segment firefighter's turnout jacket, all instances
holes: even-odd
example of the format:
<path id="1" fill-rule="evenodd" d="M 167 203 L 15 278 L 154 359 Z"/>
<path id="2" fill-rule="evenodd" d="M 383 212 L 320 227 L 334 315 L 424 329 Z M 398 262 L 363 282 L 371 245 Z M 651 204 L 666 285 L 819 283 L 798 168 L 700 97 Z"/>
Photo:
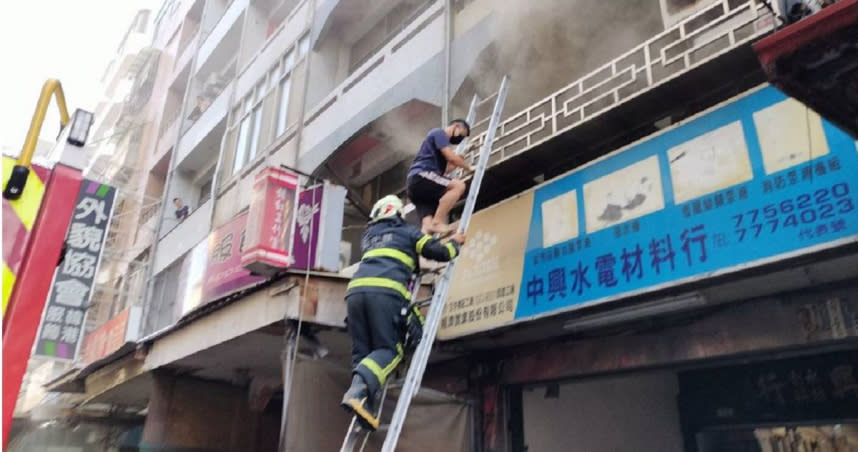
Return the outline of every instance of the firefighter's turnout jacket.
<path id="1" fill-rule="evenodd" d="M 406 222 L 400 217 L 384 218 L 371 224 L 363 235 L 361 243 L 362 258 L 357 270 L 347 288 L 347 295 L 359 292 L 381 292 L 397 294 L 410 302 L 411 295 L 408 288 L 412 274 L 416 271 L 419 264 L 419 255 L 432 260 L 444 262 L 454 259 L 459 254 L 459 245 L 452 241 L 443 243 L 427 234 L 423 234 L 419 228 Z"/>

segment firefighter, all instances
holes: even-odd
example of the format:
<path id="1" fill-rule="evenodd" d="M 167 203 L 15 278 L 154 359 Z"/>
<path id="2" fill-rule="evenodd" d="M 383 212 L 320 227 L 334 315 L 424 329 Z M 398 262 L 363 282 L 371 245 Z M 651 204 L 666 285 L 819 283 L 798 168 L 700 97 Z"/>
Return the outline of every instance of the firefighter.
<path id="1" fill-rule="evenodd" d="M 470 135 L 470 125 L 463 119 L 454 119 L 444 129 L 436 128 L 429 131 L 420 148 L 407 176 L 407 195 L 414 205 L 420 219 L 423 232 L 445 234 L 452 232 L 447 224 L 449 212 L 465 192 L 466 187 L 464 181 L 444 176 L 456 166 L 470 172 L 474 169 L 459 155 L 455 151 L 455 147 Z"/>
<path id="2" fill-rule="evenodd" d="M 407 223 L 402 217 L 403 202 L 396 196 L 388 195 L 377 202 L 371 210 L 369 225 L 361 240 L 362 259 L 346 290 L 347 324 L 352 343 L 353 380 L 341 403 L 344 408 L 357 416 L 363 426 L 374 431 L 379 424 L 376 414 L 377 398 L 385 381 L 403 358 L 404 348 L 417 343 L 402 344 L 407 330 L 410 343 L 418 341 L 422 335 L 422 318 L 416 306 L 409 306 L 411 294 L 408 286 L 417 268 L 420 256 L 437 261 L 450 261 L 458 255 L 460 246 L 466 241 L 463 234 L 456 233 L 445 243 L 421 232 L 419 228 Z"/>

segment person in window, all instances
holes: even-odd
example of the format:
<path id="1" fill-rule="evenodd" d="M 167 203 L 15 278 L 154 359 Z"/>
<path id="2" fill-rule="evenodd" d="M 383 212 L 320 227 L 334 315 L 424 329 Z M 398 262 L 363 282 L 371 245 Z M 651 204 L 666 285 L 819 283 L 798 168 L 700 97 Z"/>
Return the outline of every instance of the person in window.
<path id="1" fill-rule="evenodd" d="M 183 201 L 177 197 L 172 200 L 176 209 L 175 211 L 175 215 L 178 221 L 180 222 L 186 219 L 189 215 L 189 209 L 187 205 L 184 205 Z"/>

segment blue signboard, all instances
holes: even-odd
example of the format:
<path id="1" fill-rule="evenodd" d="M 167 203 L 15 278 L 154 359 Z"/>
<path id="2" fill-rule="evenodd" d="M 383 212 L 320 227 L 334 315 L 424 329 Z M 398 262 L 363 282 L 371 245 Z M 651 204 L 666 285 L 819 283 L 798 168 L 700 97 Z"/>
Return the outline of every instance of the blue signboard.
<path id="1" fill-rule="evenodd" d="M 647 139 L 537 188 L 533 193 L 532 212 L 514 316 L 516 320 L 607 299 L 628 293 L 677 283 L 687 279 L 764 262 L 819 245 L 855 240 L 858 230 L 858 153 L 854 140 L 798 102 L 767 85 L 674 128 Z"/>

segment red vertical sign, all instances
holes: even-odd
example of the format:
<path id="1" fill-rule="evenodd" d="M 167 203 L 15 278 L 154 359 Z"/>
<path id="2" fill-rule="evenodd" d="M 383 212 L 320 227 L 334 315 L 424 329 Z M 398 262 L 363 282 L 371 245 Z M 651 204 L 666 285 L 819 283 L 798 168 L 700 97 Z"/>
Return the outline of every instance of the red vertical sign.
<path id="1" fill-rule="evenodd" d="M 298 179 L 296 175 L 277 168 L 265 168 L 257 175 L 248 218 L 245 248 L 240 263 L 253 273 L 261 275 L 270 275 L 289 267 L 291 263 L 290 246 L 292 235 L 293 215 Z"/>
<path id="2" fill-rule="evenodd" d="M 31 237 L 21 265 L 4 320 L 3 339 L 3 442 L 8 441 L 15 406 L 49 290 L 51 286 L 53 271 L 57 266 L 65 236 L 69 226 L 82 179 L 81 171 L 60 164 L 55 167 L 47 186 L 40 211 L 31 233 Z"/>

